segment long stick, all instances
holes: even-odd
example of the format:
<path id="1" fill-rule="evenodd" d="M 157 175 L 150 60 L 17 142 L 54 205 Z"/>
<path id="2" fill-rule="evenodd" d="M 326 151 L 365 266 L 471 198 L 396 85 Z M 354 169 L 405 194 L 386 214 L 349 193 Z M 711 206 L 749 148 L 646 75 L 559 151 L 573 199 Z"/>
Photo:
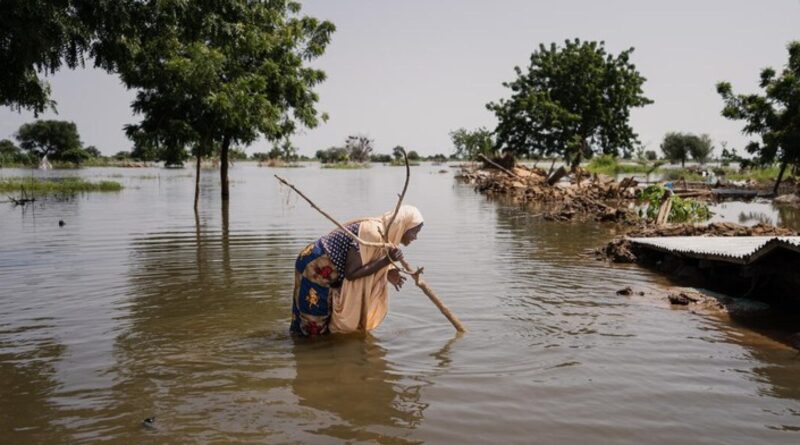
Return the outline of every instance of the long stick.
<path id="1" fill-rule="evenodd" d="M 321 209 L 305 195 L 294 186 L 283 178 L 277 175 L 274 175 L 280 182 L 289 187 L 299 195 L 315 209 L 332 222 L 346 234 L 359 243 L 359 244 L 372 247 L 383 248 L 394 248 L 395 246 L 389 243 L 379 243 L 366 241 L 361 239 L 350 231 L 348 230 L 340 223 Z"/>

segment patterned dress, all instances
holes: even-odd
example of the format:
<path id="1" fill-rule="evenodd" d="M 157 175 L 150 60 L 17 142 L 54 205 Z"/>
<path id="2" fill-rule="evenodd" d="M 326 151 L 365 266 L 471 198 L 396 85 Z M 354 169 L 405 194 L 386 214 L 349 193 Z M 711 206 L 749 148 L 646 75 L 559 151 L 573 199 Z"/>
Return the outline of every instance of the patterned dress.
<path id="1" fill-rule="evenodd" d="M 327 334 L 334 299 L 338 294 L 344 278 L 348 251 L 352 249 L 359 250 L 358 243 L 339 229 L 337 229 L 304 248 L 298 256 L 295 265 L 295 280 L 290 331 L 295 334 L 307 336 Z M 352 233 L 357 235 L 360 223 L 354 223 L 345 227 Z"/>

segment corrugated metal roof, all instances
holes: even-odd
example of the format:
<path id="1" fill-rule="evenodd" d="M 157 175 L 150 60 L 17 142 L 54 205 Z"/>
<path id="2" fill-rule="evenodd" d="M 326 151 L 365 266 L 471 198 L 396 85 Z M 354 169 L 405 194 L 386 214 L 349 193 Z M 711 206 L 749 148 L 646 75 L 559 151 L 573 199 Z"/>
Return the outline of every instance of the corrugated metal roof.
<path id="1" fill-rule="evenodd" d="M 679 236 L 675 237 L 629 238 L 632 243 L 639 245 L 686 256 L 706 258 L 738 263 L 749 263 L 766 253 L 776 248 L 786 248 L 800 253 L 800 236 L 790 236 L 784 237 L 764 236 L 717 237 L 711 236 Z"/>

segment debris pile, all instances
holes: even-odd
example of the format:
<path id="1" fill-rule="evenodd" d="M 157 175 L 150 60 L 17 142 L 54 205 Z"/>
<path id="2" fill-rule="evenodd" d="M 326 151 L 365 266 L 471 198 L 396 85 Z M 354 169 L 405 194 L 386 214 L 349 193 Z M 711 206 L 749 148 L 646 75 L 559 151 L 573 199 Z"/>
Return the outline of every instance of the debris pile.
<path id="1" fill-rule="evenodd" d="M 634 209 L 638 184 L 633 178 L 627 178 L 619 182 L 608 176 L 576 172 L 569 183 L 553 183 L 554 174 L 549 175 L 542 169 L 518 166 L 511 169 L 497 169 L 491 170 L 477 169 L 465 170 L 457 177 L 461 180 L 474 185 L 476 190 L 491 197 L 505 196 L 521 204 L 535 203 L 543 205 L 545 210 L 542 215 L 546 220 L 567 221 L 578 219 L 593 219 L 599 221 L 622 222 L 635 222 L 638 218 Z"/>

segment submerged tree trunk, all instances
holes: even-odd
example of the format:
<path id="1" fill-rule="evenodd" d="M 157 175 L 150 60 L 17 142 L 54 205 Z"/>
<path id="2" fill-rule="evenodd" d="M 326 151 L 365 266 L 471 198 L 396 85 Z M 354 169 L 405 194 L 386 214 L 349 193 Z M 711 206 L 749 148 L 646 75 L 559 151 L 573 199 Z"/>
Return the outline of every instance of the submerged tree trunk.
<path id="1" fill-rule="evenodd" d="M 230 143 L 230 138 L 226 136 L 223 140 L 220 153 L 220 168 L 221 190 L 221 198 L 224 202 L 229 200 L 229 192 L 228 169 L 228 158 Z"/>
<path id="2" fill-rule="evenodd" d="M 196 178 L 195 183 L 194 206 L 194 210 L 196 214 L 198 210 L 199 192 L 200 179 L 201 169 L 201 163 L 202 155 L 198 152 L 196 159 Z"/>
<path id="3" fill-rule="evenodd" d="M 787 167 L 787 162 L 782 160 L 780 170 L 773 189 L 773 195 L 777 195 L 778 194 L 778 190 L 784 174 Z"/>

